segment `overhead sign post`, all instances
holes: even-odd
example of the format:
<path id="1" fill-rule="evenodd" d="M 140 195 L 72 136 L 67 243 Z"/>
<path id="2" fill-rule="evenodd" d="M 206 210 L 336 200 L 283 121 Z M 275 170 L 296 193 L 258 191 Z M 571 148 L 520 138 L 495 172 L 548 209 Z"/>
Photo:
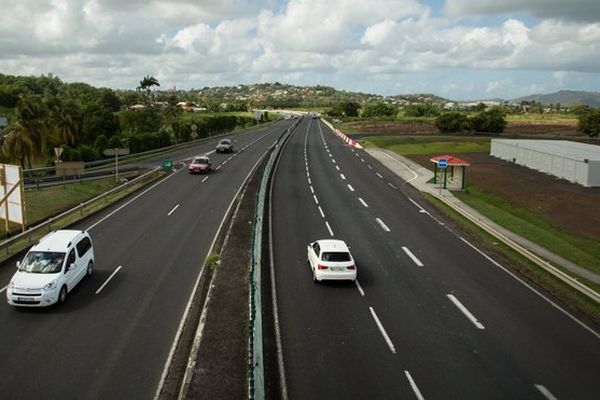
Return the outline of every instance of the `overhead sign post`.
<path id="1" fill-rule="evenodd" d="M 115 158 L 115 174 L 116 180 L 118 183 L 119 178 L 118 177 L 119 172 L 118 167 L 118 156 L 121 155 L 126 155 L 130 154 L 130 152 L 129 148 L 116 148 L 112 149 L 108 149 L 104 150 L 103 154 L 106 156 L 114 156 Z"/>

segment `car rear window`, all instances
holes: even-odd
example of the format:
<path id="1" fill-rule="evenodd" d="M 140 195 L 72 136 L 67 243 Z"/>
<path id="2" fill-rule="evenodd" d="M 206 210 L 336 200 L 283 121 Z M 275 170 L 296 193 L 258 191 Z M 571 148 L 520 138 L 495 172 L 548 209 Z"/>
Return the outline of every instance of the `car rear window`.
<path id="1" fill-rule="evenodd" d="M 351 261 L 351 258 L 349 253 L 345 252 L 324 252 L 322 255 L 322 259 L 323 261 L 336 262 L 344 262 Z"/>

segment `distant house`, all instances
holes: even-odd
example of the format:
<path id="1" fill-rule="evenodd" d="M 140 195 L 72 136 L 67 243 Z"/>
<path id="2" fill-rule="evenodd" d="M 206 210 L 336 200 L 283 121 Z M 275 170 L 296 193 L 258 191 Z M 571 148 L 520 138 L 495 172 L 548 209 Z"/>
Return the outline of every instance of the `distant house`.
<path id="1" fill-rule="evenodd" d="M 145 108 L 145 105 L 139 104 L 135 104 L 128 107 L 131 110 L 140 110 Z"/>

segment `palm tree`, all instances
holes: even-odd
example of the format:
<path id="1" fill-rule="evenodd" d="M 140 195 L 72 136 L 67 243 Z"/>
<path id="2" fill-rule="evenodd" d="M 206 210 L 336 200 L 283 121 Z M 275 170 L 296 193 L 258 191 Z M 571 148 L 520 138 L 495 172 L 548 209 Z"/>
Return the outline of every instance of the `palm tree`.
<path id="1" fill-rule="evenodd" d="M 31 168 L 31 159 L 33 158 L 34 146 L 32 139 L 27 134 L 27 129 L 18 121 L 6 128 L 6 133 L 3 139 L 2 146 L 2 153 L 12 161 L 18 161 L 24 170 L 28 164 Z"/>
<path id="2" fill-rule="evenodd" d="M 148 75 L 147 75 L 140 81 L 140 85 L 135 89 L 139 91 L 144 90 L 146 93 L 145 97 L 145 101 L 148 105 L 151 95 L 151 91 L 153 86 L 160 86 L 159 82 L 158 81 L 155 77 Z"/>
<path id="3" fill-rule="evenodd" d="M 69 113 L 63 110 L 58 107 L 54 107 L 53 111 L 52 111 L 54 123 L 53 132 L 53 138 L 56 144 L 61 144 L 65 143 L 70 145 L 74 144 L 77 131 L 77 127 Z"/>
<path id="4" fill-rule="evenodd" d="M 47 121 L 48 114 L 46 105 L 38 98 L 34 97 L 22 98 L 17 102 L 15 109 L 15 121 L 6 129 L 7 133 L 2 148 L 3 153 L 12 160 L 19 160 L 24 169 L 27 164 L 31 169 L 33 159 L 40 155 L 45 154 L 48 136 Z"/>

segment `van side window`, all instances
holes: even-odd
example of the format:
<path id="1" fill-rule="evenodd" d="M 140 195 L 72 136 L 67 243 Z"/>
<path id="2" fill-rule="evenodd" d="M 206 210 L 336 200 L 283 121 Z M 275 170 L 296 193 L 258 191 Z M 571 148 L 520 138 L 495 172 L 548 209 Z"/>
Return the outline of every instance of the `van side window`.
<path id="1" fill-rule="evenodd" d="M 75 249 L 71 250 L 68 256 L 66 268 L 67 271 L 69 267 L 69 266 L 77 261 L 76 260 Z"/>
<path id="2" fill-rule="evenodd" d="M 80 258 L 87 253 L 87 252 L 91 247 L 91 242 L 89 238 L 88 237 L 84 237 L 76 246 L 78 255 Z"/>

